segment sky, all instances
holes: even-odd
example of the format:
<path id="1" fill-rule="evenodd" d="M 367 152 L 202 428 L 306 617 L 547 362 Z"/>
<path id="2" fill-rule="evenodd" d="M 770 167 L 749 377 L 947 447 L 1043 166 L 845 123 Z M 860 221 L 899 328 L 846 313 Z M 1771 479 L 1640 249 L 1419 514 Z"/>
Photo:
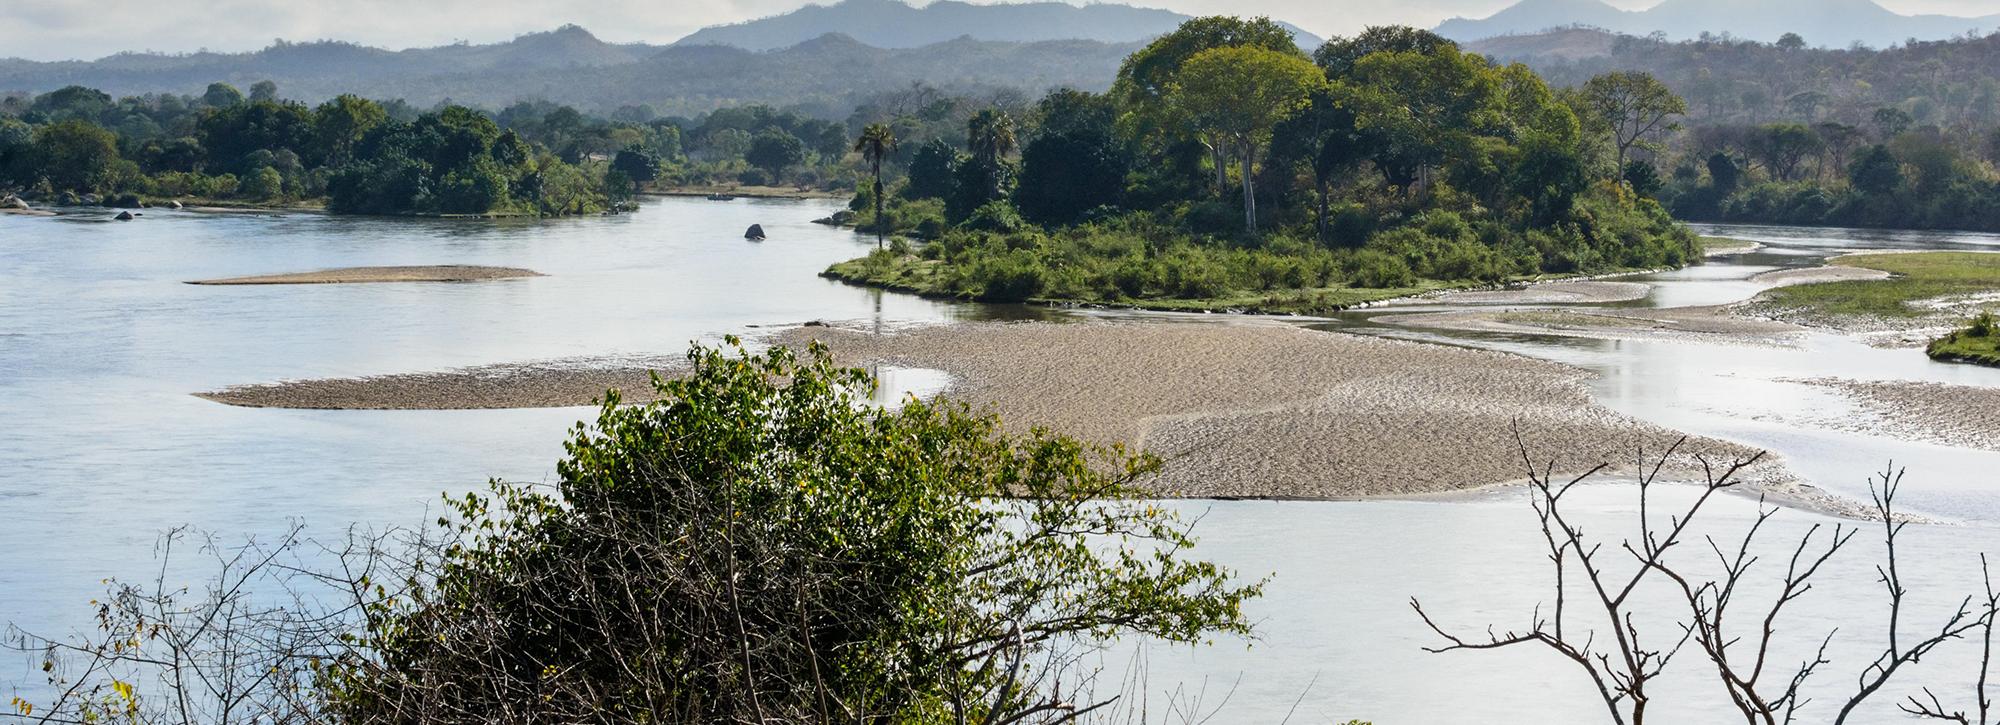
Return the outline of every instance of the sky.
<path id="1" fill-rule="evenodd" d="M 122 51 L 190 52 L 204 49 L 232 52 L 260 49 L 276 39 L 299 41 L 333 39 L 396 49 L 442 45 L 460 41 L 491 43 L 573 22 L 612 42 L 668 43 L 703 26 L 741 21 L 786 12 L 806 3 L 801 0 L 12 0 L 0 14 L 0 56 L 45 60 L 93 59 Z M 1368 25 L 1405 24 L 1428 27 L 1453 16 L 1484 17 L 1511 4 L 1512 0 L 1125 0 L 1130 4 L 1166 8 L 1190 14 L 1265 14 L 1322 35 L 1348 34 Z M 1878 0 L 1895 12 L 1976 15 L 2000 13 L 2000 0 Z M 1609 0 L 1625 9 L 1644 9 L 1658 0 Z"/>

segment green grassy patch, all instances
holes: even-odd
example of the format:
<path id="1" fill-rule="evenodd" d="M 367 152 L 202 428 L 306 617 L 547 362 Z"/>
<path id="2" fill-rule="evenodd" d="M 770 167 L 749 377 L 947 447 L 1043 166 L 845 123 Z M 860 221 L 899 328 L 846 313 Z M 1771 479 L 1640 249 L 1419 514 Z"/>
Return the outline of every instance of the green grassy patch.
<path id="1" fill-rule="evenodd" d="M 1777 306 L 1826 315 L 1852 315 L 1906 318 L 1918 317 L 1930 313 L 1909 303 L 1938 298 L 2000 291 L 2000 254 L 1953 252 L 1926 252 L 1907 254 L 1874 254 L 1850 256 L 1833 260 L 1833 264 L 1886 271 L 1893 275 L 1890 279 L 1827 282 L 1781 288 L 1765 293 L 1764 299 Z"/>
<path id="2" fill-rule="evenodd" d="M 1410 285 L 1377 289 L 1343 286 L 1230 292 L 1219 295 L 1185 298 L 1132 298 L 1113 296 L 1078 298 L 1034 296 L 1024 301 L 1042 304 L 1077 303 L 1160 311 L 1233 311 L 1256 314 L 1326 314 L 1364 304 L 1440 290 L 1474 286 L 1470 283 L 1455 284 L 1418 279 Z M 912 255 L 878 254 L 834 264 L 822 276 L 853 284 L 870 286 L 936 298 L 980 300 L 980 295 L 965 292 L 949 264 Z"/>
<path id="3" fill-rule="evenodd" d="M 1724 237 L 1704 236 L 1697 236 L 1702 253 L 1721 253 L 1746 252 L 1755 248 L 1757 243 L 1750 241 Z"/>
<path id="4" fill-rule="evenodd" d="M 1976 363 L 1992 366 L 2000 366 L 2000 320 L 1990 311 L 1977 316 L 1968 327 L 1954 332 L 1931 343 L 1927 349 L 1928 356 L 1938 360 Z"/>

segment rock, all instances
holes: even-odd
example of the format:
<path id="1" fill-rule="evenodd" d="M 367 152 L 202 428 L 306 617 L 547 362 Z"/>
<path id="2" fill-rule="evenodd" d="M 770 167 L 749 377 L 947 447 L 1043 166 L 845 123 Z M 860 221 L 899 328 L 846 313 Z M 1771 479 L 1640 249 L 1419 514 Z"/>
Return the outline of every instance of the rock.
<path id="1" fill-rule="evenodd" d="M 749 227 L 744 236 L 745 239 L 753 241 L 762 241 L 766 239 L 766 235 L 760 224 L 754 224 Z"/>
<path id="2" fill-rule="evenodd" d="M 0 208 L 20 210 L 25 210 L 30 208 L 27 203 L 16 196 L 10 195 L 4 197 L 0 197 Z"/>
<path id="3" fill-rule="evenodd" d="M 822 328 L 829 327 L 829 324 L 821 320 L 812 320 L 803 324 L 803 327 L 809 327 L 807 328 L 817 327 Z"/>
<path id="4" fill-rule="evenodd" d="M 85 193 L 80 198 L 81 203 L 85 205 L 96 206 L 102 204 L 102 199 L 97 194 L 91 193 Z"/>
<path id="5" fill-rule="evenodd" d="M 135 215 L 129 211 L 122 211 L 114 218 L 119 221 L 130 221 L 134 219 Z"/>
<path id="6" fill-rule="evenodd" d="M 61 192 L 57 198 L 57 204 L 64 206 L 76 206 L 83 202 L 74 192 L 66 190 Z"/>
<path id="7" fill-rule="evenodd" d="M 855 215 L 851 210 L 840 210 L 830 216 L 814 220 L 814 223 L 819 224 L 833 226 L 844 226 L 852 223 Z"/>
<path id="8" fill-rule="evenodd" d="M 180 201 L 176 200 L 168 201 L 168 207 L 175 210 L 184 209 L 183 205 Z"/>
<path id="9" fill-rule="evenodd" d="M 106 197 L 102 202 L 104 206 L 113 208 L 132 209 L 145 208 L 142 200 L 135 194 L 128 194 Z"/>

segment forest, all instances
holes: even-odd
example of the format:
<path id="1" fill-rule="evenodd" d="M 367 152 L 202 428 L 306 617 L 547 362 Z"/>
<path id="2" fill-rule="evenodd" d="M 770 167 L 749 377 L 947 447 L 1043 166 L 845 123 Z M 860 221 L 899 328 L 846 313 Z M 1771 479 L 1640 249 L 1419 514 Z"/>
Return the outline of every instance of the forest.
<path id="1" fill-rule="evenodd" d="M 1320 311 L 1446 285 L 1686 265 L 1699 259 L 1699 243 L 1657 203 L 1621 180 L 1622 161 L 1639 144 L 1663 132 L 1681 102 L 1649 77 L 1620 75 L 1580 89 L 1553 89 L 1523 65 L 1499 66 L 1427 31 L 1389 26 L 1334 40 L 1308 55 L 1277 25 L 1265 19 L 1203 18 L 1189 22 L 1126 59 L 1109 93 L 1057 90 L 1026 109 L 985 108 L 966 118 L 964 139 L 938 137 L 908 122 L 871 125 L 860 137 L 864 156 L 877 161 L 886 181 L 862 187 L 852 207 L 862 230 L 917 239 L 829 270 L 837 278 L 924 293 L 990 300 L 1071 300 L 1175 308 L 1227 308 L 1282 312 Z"/>
<path id="2" fill-rule="evenodd" d="M 2000 34 L 1908 43 L 1881 50 L 1815 48 L 1795 33 L 1768 44 L 1714 35 L 1683 42 L 1621 36 L 1610 42 L 1608 55 L 1571 61 L 1527 58 L 1551 83 L 1580 87 L 1602 73 L 1622 71 L 1651 74 L 1687 99 L 1677 131 L 1639 151 L 1646 168 L 1633 167 L 1630 175 L 1644 191 L 1655 191 L 1678 217 L 1689 220 L 1929 229 L 2000 230 L 1992 211 L 2000 205 L 2000 84 L 1991 71 L 2000 61 Z"/>

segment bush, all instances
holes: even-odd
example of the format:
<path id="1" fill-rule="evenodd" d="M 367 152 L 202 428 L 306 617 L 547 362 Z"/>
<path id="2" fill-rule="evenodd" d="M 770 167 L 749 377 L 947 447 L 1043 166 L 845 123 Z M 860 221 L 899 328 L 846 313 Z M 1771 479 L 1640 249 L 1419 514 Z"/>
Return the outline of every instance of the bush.
<path id="1" fill-rule="evenodd" d="M 1010 233 L 1024 229 L 1027 225 L 1018 212 L 1012 205 L 1004 201 L 991 201 L 977 208 L 960 226 L 965 229 L 971 230 Z"/>
<path id="2" fill-rule="evenodd" d="M 765 170 L 757 168 L 750 168 L 738 173 L 736 179 L 738 183 L 749 186 L 764 186 L 769 185 L 771 178 Z"/>
<path id="3" fill-rule="evenodd" d="M 1379 289 L 1407 288 L 1415 283 L 1415 275 L 1408 264 L 1395 255 L 1372 249 L 1364 249 L 1350 256 L 1345 267 L 1347 277 L 1351 284 L 1357 287 Z"/>

